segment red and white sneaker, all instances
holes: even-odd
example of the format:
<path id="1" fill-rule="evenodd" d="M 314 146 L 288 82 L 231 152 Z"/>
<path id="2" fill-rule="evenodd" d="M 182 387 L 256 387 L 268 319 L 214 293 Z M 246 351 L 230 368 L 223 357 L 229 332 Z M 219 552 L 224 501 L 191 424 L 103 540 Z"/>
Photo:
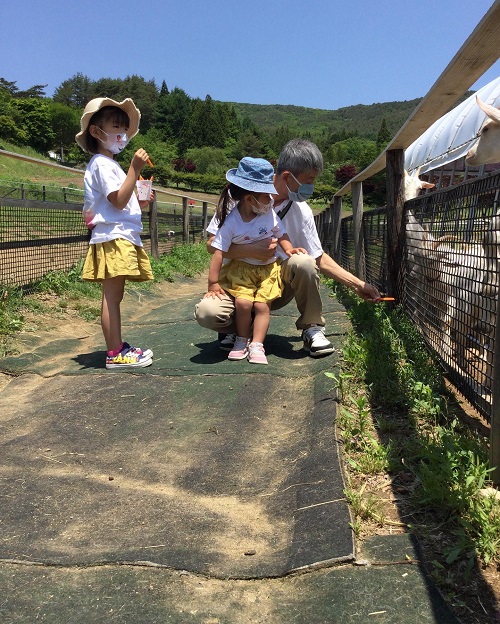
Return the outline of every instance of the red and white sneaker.
<path id="1" fill-rule="evenodd" d="M 125 343 L 124 341 L 122 350 L 124 349 L 128 349 L 134 353 L 138 355 L 142 356 L 146 358 L 152 358 L 153 356 L 153 351 L 150 349 L 143 350 L 137 347 L 133 347 L 126 342 Z"/>

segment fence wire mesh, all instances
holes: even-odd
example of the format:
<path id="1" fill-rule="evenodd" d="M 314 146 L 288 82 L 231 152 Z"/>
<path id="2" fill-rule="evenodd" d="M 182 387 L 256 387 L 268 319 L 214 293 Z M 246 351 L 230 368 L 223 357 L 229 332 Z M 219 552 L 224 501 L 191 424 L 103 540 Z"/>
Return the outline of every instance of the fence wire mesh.
<path id="1" fill-rule="evenodd" d="M 68 271 L 86 256 L 88 247 L 89 233 L 82 220 L 83 191 L 77 189 L 53 187 L 30 184 L 21 185 L 2 181 L 0 185 L 0 285 L 8 287 L 23 287 L 27 293 L 32 291 L 34 284 L 50 271 Z M 187 241 L 185 237 L 183 209 L 177 204 L 158 202 L 156 223 L 159 254 L 169 254 L 175 244 L 201 241 L 203 233 L 203 217 L 195 214 L 190 209 Z M 144 211 L 142 240 L 146 251 L 151 254 L 151 232 L 148 213 Z"/>
<path id="2" fill-rule="evenodd" d="M 380 292 L 386 292 L 387 288 L 386 235 L 387 228 L 386 215 L 386 210 L 385 208 L 375 210 L 365 213 L 363 220 L 363 233 L 365 262 L 366 280 L 376 286 Z"/>
<path id="3" fill-rule="evenodd" d="M 500 174 L 498 172 L 424 195 L 405 203 L 406 250 L 403 264 L 400 302 L 446 370 L 447 376 L 466 398 L 487 420 L 491 419 L 494 376 L 494 356 L 499 286 L 500 232 Z M 386 256 L 387 252 L 386 227 L 386 208 L 364 213 L 362 223 L 363 249 L 367 280 L 384 292 L 387 288 Z M 355 272 L 353 217 L 347 217 L 341 220 L 341 250 L 336 252 L 340 264 L 350 272 Z"/>
<path id="4" fill-rule="evenodd" d="M 496 312 L 498 293 L 498 247 L 500 230 L 499 201 L 500 174 L 495 174 L 407 202 L 407 263 L 405 297 L 405 306 L 409 315 L 414 319 L 427 342 L 445 365 L 449 379 L 483 415 L 490 419 L 493 382 L 493 356 L 495 345 Z"/>

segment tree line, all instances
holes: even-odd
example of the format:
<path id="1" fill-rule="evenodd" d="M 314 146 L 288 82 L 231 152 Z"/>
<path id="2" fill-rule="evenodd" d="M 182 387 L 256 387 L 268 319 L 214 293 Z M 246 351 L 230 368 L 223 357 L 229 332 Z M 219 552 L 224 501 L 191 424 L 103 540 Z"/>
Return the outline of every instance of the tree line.
<path id="1" fill-rule="evenodd" d="M 52 98 L 45 96 L 46 85 L 35 85 L 24 92 L 14 83 L 0 77 L 0 139 L 15 145 L 31 147 L 43 154 L 52 153 L 67 164 L 84 166 L 89 158 L 76 145 L 74 138 L 79 129 L 80 119 L 85 104 L 92 98 L 106 96 L 119 101 L 131 97 L 141 111 L 140 133 L 117 158 L 127 164 L 137 147 L 143 147 L 150 153 L 155 170 L 145 170 L 145 175 L 153 174 L 158 184 L 218 193 L 225 183 L 224 173 L 246 155 L 266 158 L 274 164 L 284 144 L 292 138 L 300 137 L 314 141 L 322 151 L 325 161 L 325 170 L 319 178 L 313 199 L 329 200 L 343 184 L 373 161 L 391 138 L 386 119 L 382 118 L 377 137 L 359 136 L 357 130 L 346 130 L 338 125 L 301 128 L 289 112 L 285 122 L 278 125 L 258 124 L 236 104 L 213 101 L 209 94 L 204 99 L 192 98 L 178 86 L 170 90 L 164 80 L 159 88 L 154 81 L 134 75 L 122 79 L 106 78 L 95 80 L 79 73 L 59 84 Z M 383 200 L 384 188 L 383 177 L 379 177 L 365 191 L 374 204 Z"/>

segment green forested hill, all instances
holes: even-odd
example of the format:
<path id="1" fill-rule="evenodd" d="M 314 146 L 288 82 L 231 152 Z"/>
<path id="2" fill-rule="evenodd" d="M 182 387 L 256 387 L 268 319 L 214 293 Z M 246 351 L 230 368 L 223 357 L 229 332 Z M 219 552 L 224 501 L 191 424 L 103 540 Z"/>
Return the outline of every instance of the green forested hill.
<path id="1" fill-rule="evenodd" d="M 323 155 L 324 169 L 317 181 L 315 199 L 329 199 L 337 189 L 372 162 L 390 142 L 414 111 L 421 99 L 357 105 L 328 110 L 289 105 L 263 105 L 233 102 L 216 102 L 208 94 L 204 100 L 191 97 L 179 87 L 169 90 L 164 80 L 159 88 L 153 81 L 138 77 L 92 79 L 80 73 L 64 81 L 55 91 L 53 98 L 46 98 L 42 85 L 36 85 L 26 91 L 21 91 L 16 84 L 0 77 L 0 144 L 32 148 L 38 153 L 62 159 L 67 163 L 85 166 L 88 158 L 76 144 L 74 138 L 79 128 L 82 110 L 88 101 L 103 94 L 117 100 L 132 97 L 141 111 L 141 132 L 120 155 L 121 162 L 130 162 L 136 148 L 141 147 L 147 150 L 155 167 L 145 174 L 153 173 L 157 183 L 165 187 L 174 185 L 206 192 L 218 192 L 225 182 L 225 172 L 246 155 L 264 157 L 275 164 L 284 145 L 293 138 L 309 139 L 316 143 Z M 376 204 L 384 192 L 382 176 L 372 184 L 372 200 Z M 0 169 L 0 179 L 4 172 Z"/>
<path id="2" fill-rule="evenodd" d="M 356 105 L 333 110 L 316 109 L 289 105 L 264 105 L 237 103 L 230 103 L 241 117 L 250 119 L 260 130 L 273 130 L 280 127 L 286 126 L 293 130 L 306 132 L 314 135 L 318 134 L 344 132 L 348 134 L 356 133 L 358 136 L 376 140 L 383 119 L 385 118 L 388 129 L 393 136 L 398 131 L 419 103 L 421 98 L 412 100 L 397 102 L 377 103 L 369 105 Z"/>

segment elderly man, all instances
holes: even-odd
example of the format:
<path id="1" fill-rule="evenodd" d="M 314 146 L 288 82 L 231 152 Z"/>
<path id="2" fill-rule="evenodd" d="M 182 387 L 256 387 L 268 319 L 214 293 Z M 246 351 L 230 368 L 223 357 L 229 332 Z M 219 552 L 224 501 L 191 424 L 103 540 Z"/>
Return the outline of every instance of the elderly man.
<path id="1" fill-rule="evenodd" d="M 319 290 L 319 273 L 335 280 L 352 289 L 365 300 L 377 301 L 381 295 L 374 286 L 361 280 L 338 265 L 321 247 L 311 209 L 306 202 L 313 193 L 315 180 L 324 168 L 322 154 L 314 143 L 296 138 L 287 143 L 280 154 L 276 170 L 274 185 L 278 194 L 274 196 L 274 209 L 283 221 L 293 246 L 305 248 L 309 254 L 296 254 L 289 258 L 277 250 L 282 259 L 281 265 L 283 288 L 281 297 L 273 301 L 271 309 L 280 309 L 295 299 L 299 314 L 296 324 L 297 329 L 302 332 L 303 348 L 314 358 L 332 353 L 334 349 L 325 335 L 325 320 L 322 314 L 322 303 Z M 196 306 L 195 317 L 200 325 L 219 332 L 220 349 L 231 350 L 235 337 L 233 298 L 227 296 L 204 298 Z M 276 251 L 277 239 L 268 238 L 251 244 L 231 246 L 225 256 L 228 260 L 249 257 L 264 260 L 271 258 Z M 214 216 L 207 229 L 210 235 L 208 242 L 209 251 L 214 252 L 210 245 L 219 226 Z"/>

